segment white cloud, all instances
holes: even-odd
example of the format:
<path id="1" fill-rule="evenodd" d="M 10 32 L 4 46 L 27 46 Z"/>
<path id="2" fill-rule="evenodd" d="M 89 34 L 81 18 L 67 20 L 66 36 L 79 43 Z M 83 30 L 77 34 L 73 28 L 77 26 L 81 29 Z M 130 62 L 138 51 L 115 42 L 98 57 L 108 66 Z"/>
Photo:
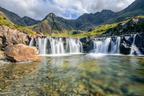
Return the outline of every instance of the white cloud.
<path id="1" fill-rule="evenodd" d="M 119 11 L 125 8 L 135 0 L 0 0 L 0 6 L 12 11 L 16 13 L 21 16 L 28 16 L 33 18 L 40 19 L 44 18 L 48 13 L 52 12 L 56 14 L 65 18 L 75 18 L 83 14 L 84 13 L 94 13 L 98 11 L 100 11 L 104 9 L 109 9 L 115 11 Z"/>

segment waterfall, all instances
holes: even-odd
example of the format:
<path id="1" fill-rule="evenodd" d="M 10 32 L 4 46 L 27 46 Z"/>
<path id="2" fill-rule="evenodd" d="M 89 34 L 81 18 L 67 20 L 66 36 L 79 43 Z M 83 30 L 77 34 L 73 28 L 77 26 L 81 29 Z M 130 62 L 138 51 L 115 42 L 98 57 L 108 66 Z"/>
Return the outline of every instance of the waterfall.
<path id="1" fill-rule="evenodd" d="M 34 38 L 31 38 L 29 45 L 30 46 L 32 47 L 34 44 L 33 45 L 34 41 Z"/>
<path id="2" fill-rule="evenodd" d="M 107 39 L 103 38 L 102 39 L 102 40 L 96 38 L 93 42 L 94 44 L 94 52 L 97 53 L 103 53 L 107 54 L 108 52 L 109 46 L 111 39 L 112 38 L 105 38 Z"/>
<path id="3" fill-rule="evenodd" d="M 48 54 L 52 55 L 56 55 L 69 54 L 78 54 L 83 52 L 83 47 L 81 41 L 79 39 L 67 38 L 66 40 L 62 38 L 39 38 L 35 39 L 36 43 L 35 41 L 36 44 L 34 44 L 34 39 L 31 39 L 30 44 L 29 42 L 29 46 L 33 46 L 36 45 L 36 46 L 39 50 L 40 55 L 48 55 Z"/>
<path id="4" fill-rule="evenodd" d="M 120 52 L 120 45 L 121 39 L 122 38 L 118 37 L 113 38 L 116 40 L 112 40 L 111 43 L 111 49 L 110 53 L 113 54 L 119 54 Z"/>
<path id="5" fill-rule="evenodd" d="M 112 38 L 107 38 L 104 42 L 104 46 L 103 47 L 104 53 L 108 53 L 109 46 L 111 39 Z"/>
<path id="6" fill-rule="evenodd" d="M 133 37 L 133 41 L 131 47 L 130 55 L 141 55 L 141 53 L 135 44 L 136 39 L 135 41 L 136 37 L 136 33 Z"/>
<path id="7" fill-rule="evenodd" d="M 32 38 L 29 44 L 29 46 L 34 46 L 38 48 L 39 50 L 39 54 L 42 55 L 55 55 L 53 56 L 59 55 L 57 56 L 62 55 L 75 54 L 79 54 L 83 52 L 83 45 L 80 39 L 68 38 Z M 139 49 L 141 48 L 136 46 L 136 35 L 132 35 L 134 36 L 117 37 L 105 37 L 97 38 L 93 39 L 93 53 L 100 54 L 98 55 L 105 54 L 120 54 L 121 51 L 121 54 L 132 55 L 142 55 L 141 51 Z M 90 45 L 90 47 L 88 46 L 90 49 L 92 48 Z M 84 48 L 86 48 L 85 45 Z"/>
<path id="8" fill-rule="evenodd" d="M 109 37 L 109 38 L 104 39 L 106 38 L 95 38 L 94 42 L 93 40 L 94 46 L 94 51 L 95 53 L 110 54 L 119 54 L 120 50 L 119 52 L 120 47 L 119 49 L 120 45 L 121 39 L 120 37 L 115 37 L 114 39 Z"/>
<path id="9" fill-rule="evenodd" d="M 116 53 L 120 54 L 118 53 L 120 53 L 120 49 L 121 39 L 119 36 L 117 39 L 117 48 Z"/>
<path id="10" fill-rule="evenodd" d="M 102 47 L 103 43 L 102 41 L 94 41 L 94 52 L 97 53 L 101 52 Z"/>
<path id="11" fill-rule="evenodd" d="M 83 48 L 82 44 L 79 39 L 75 39 L 69 38 L 67 39 L 66 40 L 66 48 L 67 52 L 72 53 L 70 54 L 74 54 L 78 53 L 83 52 Z"/>
<path id="12" fill-rule="evenodd" d="M 49 38 L 51 49 L 51 54 L 64 54 L 65 52 L 64 46 L 64 42 L 63 42 L 62 38 L 55 39 L 53 38 Z"/>
<path id="13" fill-rule="evenodd" d="M 104 37 L 100 38 L 96 38 L 93 40 L 94 46 L 94 53 L 99 54 L 120 54 L 120 46 L 122 43 L 122 48 L 126 48 L 125 49 L 125 52 L 124 51 L 124 49 L 122 49 L 122 54 L 123 52 L 125 53 L 127 54 L 126 51 L 128 51 L 130 48 L 130 52 L 129 55 L 138 55 L 138 56 L 142 55 L 141 51 L 139 49 L 136 45 L 136 36 L 138 35 L 133 35 L 133 37 L 129 38 L 131 37 L 127 36 L 120 38 L 122 37 L 109 37 L 105 39 Z M 126 41 L 128 45 L 131 45 L 129 46 L 124 46 L 124 43 L 126 43 Z M 125 41 L 123 41 L 123 39 L 121 38 L 125 38 Z M 132 40 L 132 44 L 130 43 Z"/>
<path id="14" fill-rule="evenodd" d="M 47 49 L 46 51 L 47 47 L 46 49 L 47 45 L 47 38 L 38 38 L 38 46 L 39 52 L 42 56 L 43 55 L 47 53 Z"/>

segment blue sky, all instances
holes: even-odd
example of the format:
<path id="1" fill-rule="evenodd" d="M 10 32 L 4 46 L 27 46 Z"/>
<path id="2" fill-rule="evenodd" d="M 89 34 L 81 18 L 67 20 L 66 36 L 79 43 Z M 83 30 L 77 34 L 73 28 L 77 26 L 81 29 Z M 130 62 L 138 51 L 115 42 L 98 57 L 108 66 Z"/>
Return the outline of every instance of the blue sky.
<path id="1" fill-rule="evenodd" d="M 109 9 L 115 11 L 119 11 L 125 8 L 133 2 L 135 0 L 0 0 L 0 6 L 16 13 L 22 17 L 24 16 L 28 16 L 36 19 L 40 19 L 44 18 L 47 14 L 52 12 L 59 16 L 69 19 L 73 19 L 77 18 L 81 15 L 85 13 L 93 13 L 98 12 L 104 9 Z"/>

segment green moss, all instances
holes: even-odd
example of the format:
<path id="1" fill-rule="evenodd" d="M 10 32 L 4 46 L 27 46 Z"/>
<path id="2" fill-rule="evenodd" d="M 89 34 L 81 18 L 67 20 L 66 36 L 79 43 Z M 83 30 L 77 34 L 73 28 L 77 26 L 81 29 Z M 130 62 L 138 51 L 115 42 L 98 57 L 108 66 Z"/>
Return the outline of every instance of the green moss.
<path id="1" fill-rule="evenodd" d="M 32 29 L 26 27 L 20 26 L 16 26 L 17 28 L 15 29 L 19 29 L 18 30 L 23 32 L 31 36 L 38 34 L 37 33 L 33 31 L 32 30 Z"/>
<path id="2" fill-rule="evenodd" d="M 113 23 L 115 24 L 108 24 L 99 26 L 94 29 L 96 30 L 94 30 L 88 34 L 91 36 L 97 36 L 101 35 L 110 29 L 116 27 L 117 25 L 117 23 Z"/>
<path id="3" fill-rule="evenodd" d="M 144 16 L 136 16 L 139 18 L 144 18 Z"/>
<path id="4" fill-rule="evenodd" d="M 14 26 L 14 24 L 9 21 L 5 16 L 1 16 L 0 14 L 0 25 L 4 25 L 10 27 Z"/>

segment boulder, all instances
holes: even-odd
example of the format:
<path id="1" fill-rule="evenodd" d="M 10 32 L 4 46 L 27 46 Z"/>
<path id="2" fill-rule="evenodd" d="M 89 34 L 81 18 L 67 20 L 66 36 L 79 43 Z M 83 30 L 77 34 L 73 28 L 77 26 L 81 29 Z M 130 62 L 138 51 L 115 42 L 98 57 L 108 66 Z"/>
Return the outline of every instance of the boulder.
<path id="1" fill-rule="evenodd" d="M 18 44 L 14 45 L 10 45 L 5 48 L 5 53 L 7 57 L 7 59 L 13 62 L 30 62 L 28 61 L 32 62 L 30 61 L 35 62 L 40 61 L 40 58 L 38 54 L 39 53 L 37 49 L 38 48 L 32 47 L 30 47 L 26 45 L 22 44 Z"/>
<path id="2" fill-rule="evenodd" d="M 0 49 L 2 50 L 7 46 L 11 45 L 11 44 L 15 45 L 16 44 L 27 44 L 29 42 L 28 35 L 27 34 L 15 29 L 10 28 L 6 26 L 0 26 Z"/>
<path id="3" fill-rule="evenodd" d="M 92 38 L 84 38 L 80 39 L 83 45 L 83 51 L 86 53 L 91 52 L 93 50 L 94 46 L 94 44 Z"/>

